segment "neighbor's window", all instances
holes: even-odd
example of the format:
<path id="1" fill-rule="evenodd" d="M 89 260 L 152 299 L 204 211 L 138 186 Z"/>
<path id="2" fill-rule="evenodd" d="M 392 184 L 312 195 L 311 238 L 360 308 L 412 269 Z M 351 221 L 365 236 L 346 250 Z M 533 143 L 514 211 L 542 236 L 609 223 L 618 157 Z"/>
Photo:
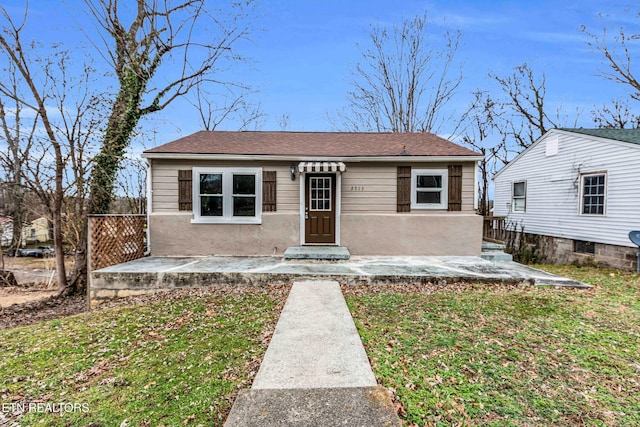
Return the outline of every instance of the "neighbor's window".
<path id="1" fill-rule="evenodd" d="M 193 168 L 193 182 L 194 222 L 211 223 L 261 223 L 261 180 L 262 172 L 260 168 Z"/>
<path id="2" fill-rule="evenodd" d="M 606 173 L 598 173 L 596 174 L 586 174 L 581 176 L 581 214 L 596 215 L 604 215 L 605 211 Z"/>
<path id="3" fill-rule="evenodd" d="M 512 212 L 526 212 L 526 182 L 522 181 L 523 182 L 514 182 L 512 188 Z"/>
<path id="4" fill-rule="evenodd" d="M 595 244 L 592 242 L 578 240 L 574 240 L 574 252 L 581 253 L 591 254 L 595 254 Z"/>
<path id="5" fill-rule="evenodd" d="M 447 169 L 412 169 L 411 194 L 411 209 L 447 209 L 448 201 L 447 197 L 448 173 Z"/>

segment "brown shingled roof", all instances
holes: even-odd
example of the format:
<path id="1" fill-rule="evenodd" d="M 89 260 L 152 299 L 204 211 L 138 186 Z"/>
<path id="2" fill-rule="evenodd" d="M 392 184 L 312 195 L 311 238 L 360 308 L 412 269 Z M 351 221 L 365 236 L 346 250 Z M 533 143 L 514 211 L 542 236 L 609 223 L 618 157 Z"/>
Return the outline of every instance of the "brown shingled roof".
<path id="1" fill-rule="evenodd" d="M 145 153 L 252 155 L 291 156 L 360 157 L 421 156 L 478 156 L 479 154 L 432 134 L 426 133 L 348 133 L 326 132 L 254 132 L 200 131 L 191 135 L 145 151 Z"/>

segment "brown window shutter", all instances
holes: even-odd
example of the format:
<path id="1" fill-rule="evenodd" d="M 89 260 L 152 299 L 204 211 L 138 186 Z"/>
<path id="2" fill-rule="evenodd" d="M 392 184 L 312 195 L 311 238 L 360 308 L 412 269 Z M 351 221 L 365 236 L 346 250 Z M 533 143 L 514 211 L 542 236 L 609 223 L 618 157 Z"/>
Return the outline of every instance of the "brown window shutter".
<path id="1" fill-rule="evenodd" d="M 448 211 L 461 211 L 462 203 L 462 165 L 448 165 Z"/>
<path id="2" fill-rule="evenodd" d="M 179 170 L 178 172 L 179 196 L 179 211 L 192 211 L 192 170 Z"/>
<path id="3" fill-rule="evenodd" d="M 411 166 L 397 166 L 397 212 L 411 212 Z"/>
<path id="4" fill-rule="evenodd" d="M 276 212 L 276 171 L 263 171 L 262 180 L 262 212 Z"/>

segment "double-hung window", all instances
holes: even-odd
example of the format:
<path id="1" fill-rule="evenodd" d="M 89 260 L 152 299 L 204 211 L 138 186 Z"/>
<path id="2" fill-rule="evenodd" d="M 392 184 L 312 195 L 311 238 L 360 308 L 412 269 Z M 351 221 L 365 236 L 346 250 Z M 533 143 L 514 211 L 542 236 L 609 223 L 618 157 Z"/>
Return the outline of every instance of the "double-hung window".
<path id="1" fill-rule="evenodd" d="M 412 169 L 411 174 L 411 209 L 447 209 L 448 203 L 448 173 L 447 169 Z"/>
<path id="2" fill-rule="evenodd" d="M 581 174 L 581 202 L 580 213 L 587 215 L 605 215 L 605 209 L 606 179 L 606 173 L 602 172 L 601 173 Z"/>
<path id="3" fill-rule="evenodd" d="M 193 168 L 193 199 L 194 223 L 261 223 L 262 168 Z"/>
<path id="4" fill-rule="evenodd" d="M 526 212 L 526 184 L 525 180 L 520 182 L 514 182 L 512 186 L 512 212 Z"/>

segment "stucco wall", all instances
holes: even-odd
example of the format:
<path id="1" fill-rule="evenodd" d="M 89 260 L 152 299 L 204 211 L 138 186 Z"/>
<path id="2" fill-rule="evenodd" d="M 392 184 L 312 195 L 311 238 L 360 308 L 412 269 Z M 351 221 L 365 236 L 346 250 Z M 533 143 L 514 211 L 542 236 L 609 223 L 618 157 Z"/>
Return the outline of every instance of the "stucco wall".
<path id="1" fill-rule="evenodd" d="M 482 217 L 473 214 L 455 213 L 418 215 L 414 214 L 342 214 L 341 219 L 341 245 L 347 247 L 353 255 L 413 255 L 446 256 L 479 256 L 481 251 Z M 191 224 L 191 213 L 179 214 L 152 214 L 150 222 L 151 244 L 151 255 L 158 256 L 228 255 L 281 255 L 287 247 L 299 245 L 299 218 L 297 214 L 281 213 L 262 213 L 262 224 Z"/>
<path id="2" fill-rule="evenodd" d="M 341 218 L 341 244 L 349 249 L 352 255 L 402 255 L 425 256 L 479 256 L 481 252 L 482 236 L 482 217 L 474 214 L 395 214 L 343 214 Z"/>
<path id="3" fill-rule="evenodd" d="M 150 219 L 150 231 L 151 255 L 156 256 L 228 255 L 267 255 L 282 254 L 287 247 L 299 245 L 299 215 L 287 213 L 262 213 L 262 224 L 191 224 L 192 215 L 190 211 L 183 214 L 151 214 Z"/>

